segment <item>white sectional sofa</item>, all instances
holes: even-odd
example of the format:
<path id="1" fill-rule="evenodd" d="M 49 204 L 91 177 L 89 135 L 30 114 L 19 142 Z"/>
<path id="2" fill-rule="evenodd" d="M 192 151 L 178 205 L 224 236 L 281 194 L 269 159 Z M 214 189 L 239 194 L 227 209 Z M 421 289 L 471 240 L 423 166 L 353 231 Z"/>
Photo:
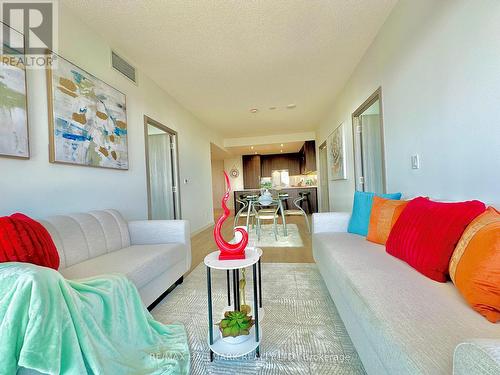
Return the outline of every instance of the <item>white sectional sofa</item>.
<path id="1" fill-rule="evenodd" d="M 54 216 L 40 221 L 51 234 L 60 256 L 60 273 L 68 279 L 78 279 L 110 273 L 122 273 L 135 283 L 146 306 L 150 305 L 170 287 L 176 283 L 182 282 L 182 277 L 191 268 L 191 249 L 189 223 L 183 220 L 132 221 L 127 223 L 117 210 L 104 210 L 60 216 Z"/>
<path id="2" fill-rule="evenodd" d="M 438 283 L 422 275 L 402 261 L 386 253 L 384 246 L 367 241 L 364 237 L 346 232 L 350 213 L 320 213 L 313 215 L 313 254 L 318 267 L 368 374 L 492 374 L 500 374 L 500 324 L 492 324 L 468 306 L 452 283 Z"/>

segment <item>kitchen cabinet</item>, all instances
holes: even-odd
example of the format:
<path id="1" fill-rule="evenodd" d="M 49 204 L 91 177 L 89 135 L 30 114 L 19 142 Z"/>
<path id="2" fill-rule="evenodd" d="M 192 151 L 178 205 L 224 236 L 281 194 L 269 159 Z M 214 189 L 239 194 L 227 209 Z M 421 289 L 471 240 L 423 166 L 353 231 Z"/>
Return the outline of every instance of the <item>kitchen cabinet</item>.
<path id="1" fill-rule="evenodd" d="M 261 176 L 264 177 L 271 177 L 272 175 L 272 163 L 273 155 L 265 155 L 261 156 Z"/>
<path id="2" fill-rule="evenodd" d="M 274 155 L 272 159 L 271 164 L 272 170 L 281 170 L 288 169 L 288 159 L 286 155 L 287 154 L 281 154 L 277 155 Z"/>
<path id="3" fill-rule="evenodd" d="M 300 156 L 297 152 L 292 154 L 287 154 L 289 155 L 288 160 L 288 165 L 289 175 L 291 176 L 295 176 L 300 174 Z"/>
<path id="4" fill-rule="evenodd" d="M 243 155 L 242 159 L 243 163 L 243 171 L 244 189 L 256 189 L 260 188 L 261 170 L 261 159 L 260 155 Z"/>
<path id="5" fill-rule="evenodd" d="M 272 177 L 272 170 L 288 170 L 290 175 L 300 175 L 300 159 L 298 153 L 286 153 L 288 154 L 266 155 L 261 156 L 261 173 L 262 177 Z"/>
<path id="6" fill-rule="evenodd" d="M 300 174 L 304 174 L 316 171 L 317 170 L 316 163 L 316 154 L 315 141 L 306 141 L 303 146 L 299 152 L 300 158 Z"/>
<path id="7" fill-rule="evenodd" d="M 265 155 L 243 155 L 243 169 L 244 187 L 248 189 L 255 188 L 260 188 L 260 177 L 272 177 L 272 170 L 288 170 L 290 176 L 294 176 L 308 173 L 316 171 L 316 158 L 315 141 L 306 141 L 301 149 L 299 153 L 292 153 Z"/>

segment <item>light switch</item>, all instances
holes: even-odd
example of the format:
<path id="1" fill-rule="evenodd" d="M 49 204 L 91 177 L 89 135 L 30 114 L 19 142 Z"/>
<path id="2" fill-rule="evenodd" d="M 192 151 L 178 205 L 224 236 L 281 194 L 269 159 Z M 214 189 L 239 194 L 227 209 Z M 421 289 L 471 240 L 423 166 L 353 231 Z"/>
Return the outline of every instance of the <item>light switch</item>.
<path id="1" fill-rule="evenodd" d="M 414 169 L 419 169 L 420 165 L 419 160 L 419 155 L 417 154 L 411 156 L 411 168 Z"/>

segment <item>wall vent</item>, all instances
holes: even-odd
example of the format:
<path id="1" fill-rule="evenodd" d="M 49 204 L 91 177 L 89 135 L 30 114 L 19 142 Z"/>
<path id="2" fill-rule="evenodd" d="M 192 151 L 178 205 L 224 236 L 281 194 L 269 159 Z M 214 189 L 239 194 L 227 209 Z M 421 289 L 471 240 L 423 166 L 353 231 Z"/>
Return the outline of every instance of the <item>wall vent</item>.
<path id="1" fill-rule="evenodd" d="M 137 84 L 136 68 L 128 63 L 127 61 L 113 51 L 111 51 L 111 57 L 112 67 L 121 73 L 126 77 L 133 82 Z"/>

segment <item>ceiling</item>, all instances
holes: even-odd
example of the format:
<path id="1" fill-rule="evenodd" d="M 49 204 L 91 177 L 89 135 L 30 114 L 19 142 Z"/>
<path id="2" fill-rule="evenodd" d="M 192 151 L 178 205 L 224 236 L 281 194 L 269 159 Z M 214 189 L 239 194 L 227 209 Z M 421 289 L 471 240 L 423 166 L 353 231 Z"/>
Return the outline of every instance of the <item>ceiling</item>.
<path id="1" fill-rule="evenodd" d="M 300 142 L 295 142 L 270 144 L 250 146 L 225 147 L 233 155 L 244 155 L 257 154 L 264 155 L 268 154 L 291 153 L 295 153 L 299 151 L 304 144 L 304 141 Z"/>
<path id="2" fill-rule="evenodd" d="M 314 130 L 347 80 L 389 14 L 397 0 L 283 0 L 249 1 L 151 0 L 147 1 L 125 0 L 104 1 L 100 0 L 61 0 L 61 2 L 107 39 L 126 58 L 135 62 L 140 70 L 156 82 L 203 122 L 228 137 L 275 134 Z M 285 107 L 290 104 L 297 105 L 292 110 Z M 258 108 L 257 113 L 251 113 L 250 108 Z"/>
<path id="3" fill-rule="evenodd" d="M 296 141 L 298 142 L 293 142 L 269 144 L 262 144 L 251 146 L 242 146 L 226 147 L 223 149 L 212 143 L 211 144 L 211 160 L 222 160 L 238 156 L 255 154 L 264 155 L 286 153 L 298 153 L 304 144 L 304 141 Z"/>

